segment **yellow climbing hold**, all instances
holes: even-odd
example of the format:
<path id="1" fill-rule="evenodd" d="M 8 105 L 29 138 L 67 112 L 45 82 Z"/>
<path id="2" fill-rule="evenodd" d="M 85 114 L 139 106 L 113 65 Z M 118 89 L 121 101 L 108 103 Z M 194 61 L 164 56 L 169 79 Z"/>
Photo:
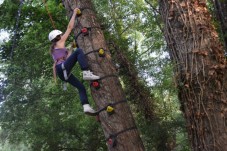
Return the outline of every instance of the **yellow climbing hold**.
<path id="1" fill-rule="evenodd" d="M 78 9 L 77 12 L 77 16 L 80 16 L 82 13 L 80 9 Z"/>
<path id="2" fill-rule="evenodd" d="M 75 40 L 73 40 L 72 46 L 73 48 L 77 48 L 77 45 Z"/>
<path id="3" fill-rule="evenodd" d="M 99 49 L 99 54 L 102 55 L 105 53 L 104 49 Z"/>
<path id="4" fill-rule="evenodd" d="M 113 112 L 114 110 L 114 108 L 110 106 L 107 106 L 106 112 L 107 111 L 109 113 Z"/>

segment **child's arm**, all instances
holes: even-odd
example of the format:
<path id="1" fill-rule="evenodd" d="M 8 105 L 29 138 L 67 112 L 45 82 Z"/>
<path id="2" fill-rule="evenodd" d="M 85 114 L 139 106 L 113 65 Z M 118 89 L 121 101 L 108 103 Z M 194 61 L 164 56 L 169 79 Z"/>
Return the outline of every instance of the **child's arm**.
<path id="1" fill-rule="evenodd" d="M 70 34 L 74 26 L 76 14 L 77 14 L 78 8 L 75 8 L 73 12 L 73 14 L 69 22 L 66 32 L 62 35 L 60 41 L 59 39 L 59 43 L 62 43 L 60 44 L 64 46 L 65 44 L 65 42 Z"/>

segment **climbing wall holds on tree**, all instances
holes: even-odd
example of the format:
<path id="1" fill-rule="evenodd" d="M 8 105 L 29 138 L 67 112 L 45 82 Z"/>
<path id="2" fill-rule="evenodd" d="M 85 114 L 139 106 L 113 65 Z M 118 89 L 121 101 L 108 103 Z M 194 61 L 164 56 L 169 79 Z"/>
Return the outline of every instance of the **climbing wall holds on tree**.
<path id="1" fill-rule="evenodd" d="M 82 32 L 83 36 L 87 36 L 88 34 L 88 29 L 85 27 L 81 29 L 81 34 Z"/>
<path id="2" fill-rule="evenodd" d="M 102 108 L 91 114 L 91 116 L 98 116 L 102 111 L 106 111 L 108 114 L 109 115 L 113 115 L 111 114 L 115 113 L 115 111 L 113 107 L 118 104 L 122 103 L 126 103 L 128 101 L 124 100 L 123 100 L 116 102 L 112 103 L 108 103 L 107 105 Z"/>
<path id="3" fill-rule="evenodd" d="M 99 81 L 96 80 L 91 82 L 91 86 L 95 88 L 96 90 L 100 89 L 100 85 Z"/>
<path id="4" fill-rule="evenodd" d="M 82 14 L 81 10 L 79 9 L 78 8 L 76 15 L 78 17 L 80 17 Z"/>
<path id="5" fill-rule="evenodd" d="M 116 146 L 117 142 L 116 138 L 114 136 L 110 136 L 107 141 L 107 144 L 112 148 Z"/>
<path id="6" fill-rule="evenodd" d="M 105 55 L 105 50 L 101 48 L 98 50 L 98 53 L 100 57 L 104 57 Z"/>
<path id="7" fill-rule="evenodd" d="M 114 112 L 114 108 L 111 106 L 107 106 L 107 109 L 106 110 L 109 115 L 112 115 Z"/>
<path id="8" fill-rule="evenodd" d="M 99 90 L 101 87 L 101 80 L 106 79 L 104 78 L 117 77 L 117 75 L 115 74 L 111 74 L 113 75 L 108 75 L 104 76 L 97 80 L 91 81 L 90 86 L 96 89 L 97 90 Z M 89 53 L 85 54 L 86 55 Z"/>
<path id="9" fill-rule="evenodd" d="M 105 57 L 105 50 L 102 48 L 98 48 L 100 49 L 93 50 L 89 52 L 88 51 L 85 55 L 91 54 L 92 53 L 96 53 L 97 52 L 100 58 L 101 57 Z"/>

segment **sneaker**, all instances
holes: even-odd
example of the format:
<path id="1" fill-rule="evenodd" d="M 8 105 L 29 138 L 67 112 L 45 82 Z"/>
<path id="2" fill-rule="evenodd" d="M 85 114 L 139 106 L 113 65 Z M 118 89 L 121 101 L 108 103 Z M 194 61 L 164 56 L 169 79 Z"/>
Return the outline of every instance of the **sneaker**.
<path id="1" fill-rule="evenodd" d="M 96 80 L 100 79 L 100 77 L 96 75 L 95 75 L 89 70 L 85 70 L 87 71 L 83 71 L 83 79 L 86 80 Z"/>
<path id="2" fill-rule="evenodd" d="M 96 111 L 94 109 L 93 110 L 89 104 L 84 104 L 83 107 L 84 113 L 88 115 L 95 116 L 96 115 Z"/>

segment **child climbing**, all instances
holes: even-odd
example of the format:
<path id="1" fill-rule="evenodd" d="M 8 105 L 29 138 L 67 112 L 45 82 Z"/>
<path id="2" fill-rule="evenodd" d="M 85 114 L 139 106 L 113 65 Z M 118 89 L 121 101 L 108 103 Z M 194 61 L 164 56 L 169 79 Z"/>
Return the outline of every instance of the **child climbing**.
<path id="1" fill-rule="evenodd" d="M 83 79 L 86 80 L 96 80 L 100 78 L 99 76 L 93 74 L 88 68 L 88 64 L 85 58 L 85 56 L 82 50 L 83 49 L 78 48 L 71 54 L 68 52 L 65 46 L 65 43 L 72 30 L 74 26 L 76 14 L 79 9 L 75 8 L 73 12 L 73 14 L 70 20 L 66 31 L 64 34 L 59 30 L 54 30 L 49 33 L 49 39 L 52 43 L 50 50 L 55 63 L 53 68 L 54 70 L 54 74 L 55 76 L 57 72 L 58 77 L 63 81 L 70 83 L 70 84 L 78 89 L 81 103 L 83 106 L 84 113 L 90 115 L 94 114 L 95 112 L 89 104 L 87 95 L 86 90 L 84 86 L 74 75 L 70 73 L 76 62 L 78 61 L 83 74 Z"/>

